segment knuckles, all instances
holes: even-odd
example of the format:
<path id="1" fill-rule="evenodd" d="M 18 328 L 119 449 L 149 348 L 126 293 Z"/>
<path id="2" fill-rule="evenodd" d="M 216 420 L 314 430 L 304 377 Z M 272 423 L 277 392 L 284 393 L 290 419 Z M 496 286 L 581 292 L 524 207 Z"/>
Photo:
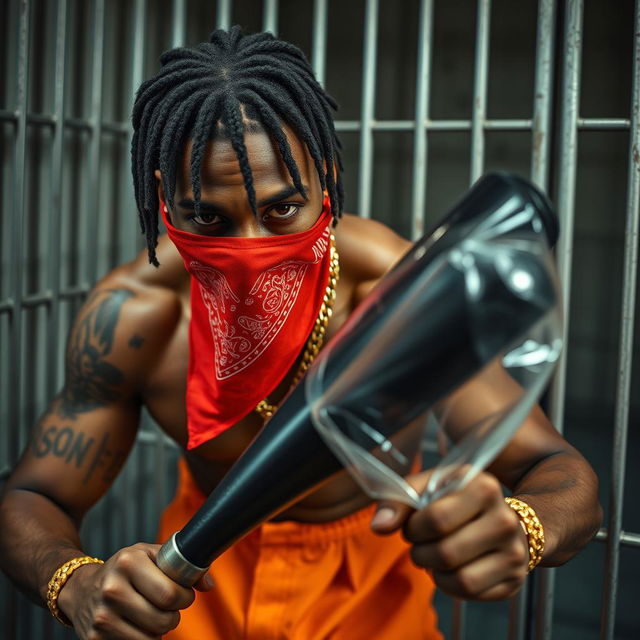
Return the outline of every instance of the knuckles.
<path id="1" fill-rule="evenodd" d="M 492 475 L 488 473 L 481 473 L 476 477 L 474 484 L 474 490 L 477 494 L 477 496 L 483 503 L 488 504 L 496 501 L 497 500 L 502 502 L 503 498 L 502 489 L 498 480 Z"/>
<path id="2" fill-rule="evenodd" d="M 168 584 L 157 590 L 155 598 L 158 608 L 168 611 L 177 609 L 181 599 L 177 588 L 170 584 Z"/>

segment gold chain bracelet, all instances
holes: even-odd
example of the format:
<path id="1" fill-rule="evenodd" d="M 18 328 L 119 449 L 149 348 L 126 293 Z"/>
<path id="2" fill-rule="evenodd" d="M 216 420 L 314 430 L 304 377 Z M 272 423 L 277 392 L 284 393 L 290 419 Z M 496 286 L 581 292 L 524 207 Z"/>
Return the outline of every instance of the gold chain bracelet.
<path id="1" fill-rule="evenodd" d="M 527 536 L 529 555 L 528 571 L 531 572 L 541 561 L 545 545 L 545 539 L 543 527 L 533 508 L 523 501 L 512 497 L 507 497 L 505 500 L 506 504 L 515 511 Z"/>
<path id="2" fill-rule="evenodd" d="M 69 621 L 60 610 L 58 606 L 58 598 L 61 590 L 75 570 L 84 565 L 93 563 L 100 564 L 104 564 L 103 560 L 89 556 L 80 556 L 72 559 L 66 562 L 56 570 L 48 584 L 47 595 L 47 605 L 52 615 L 61 623 L 66 626 L 72 626 Z"/>

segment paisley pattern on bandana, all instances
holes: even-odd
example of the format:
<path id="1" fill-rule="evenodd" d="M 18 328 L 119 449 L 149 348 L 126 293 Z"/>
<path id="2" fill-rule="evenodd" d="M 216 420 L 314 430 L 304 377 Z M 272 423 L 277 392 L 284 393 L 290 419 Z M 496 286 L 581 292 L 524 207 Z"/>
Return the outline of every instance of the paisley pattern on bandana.
<path id="1" fill-rule="evenodd" d="M 242 371 L 260 357 L 282 329 L 297 299 L 309 263 L 300 262 L 284 262 L 261 274 L 250 292 L 250 296 L 240 299 L 233 291 L 223 273 L 193 261 L 190 266 L 191 273 L 197 278 L 202 299 L 208 310 L 214 349 L 215 375 L 218 380 L 224 380 Z"/>

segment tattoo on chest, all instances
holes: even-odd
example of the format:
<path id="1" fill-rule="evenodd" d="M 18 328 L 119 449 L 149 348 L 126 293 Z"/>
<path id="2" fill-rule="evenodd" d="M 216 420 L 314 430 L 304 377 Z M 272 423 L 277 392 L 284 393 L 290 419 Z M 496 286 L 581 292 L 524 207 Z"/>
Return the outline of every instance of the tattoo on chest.
<path id="1" fill-rule="evenodd" d="M 66 359 L 65 386 L 59 397 L 58 412 L 63 418 L 75 418 L 78 413 L 86 412 L 107 405 L 117 398 L 118 386 L 123 382 L 124 376 L 120 369 L 104 359 L 112 352 L 116 329 L 122 305 L 135 294 L 131 291 L 124 289 L 98 290 L 88 299 L 81 314 L 75 324 L 69 339 Z"/>
<path id="2" fill-rule="evenodd" d="M 43 425 L 42 423 L 37 426 L 30 443 L 31 452 L 35 457 L 40 458 L 51 456 L 62 459 L 64 463 L 78 469 L 82 468 L 86 469 L 82 482 L 84 486 L 97 476 L 106 484 L 112 483 L 127 457 L 126 452 L 113 449 L 110 440 L 108 432 L 101 437 L 95 438 L 66 425 L 62 426 L 49 424 Z"/>

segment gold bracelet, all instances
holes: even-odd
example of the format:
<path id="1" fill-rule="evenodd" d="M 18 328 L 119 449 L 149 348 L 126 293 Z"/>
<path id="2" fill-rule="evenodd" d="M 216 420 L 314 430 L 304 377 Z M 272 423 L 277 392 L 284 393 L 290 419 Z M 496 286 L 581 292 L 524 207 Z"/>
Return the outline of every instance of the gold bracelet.
<path id="1" fill-rule="evenodd" d="M 526 503 L 518 499 L 508 496 L 505 500 L 506 504 L 514 510 L 518 516 L 521 524 L 527 536 L 529 553 L 528 571 L 530 572 L 538 565 L 542 558 L 545 542 L 544 529 L 534 510 Z"/>
<path id="2" fill-rule="evenodd" d="M 47 598 L 47 605 L 52 615 L 61 623 L 66 626 L 72 626 L 70 622 L 59 609 L 57 601 L 62 588 L 75 570 L 84 565 L 93 563 L 104 564 L 103 560 L 89 556 L 80 556 L 72 559 L 66 562 L 57 569 L 48 583 Z"/>

